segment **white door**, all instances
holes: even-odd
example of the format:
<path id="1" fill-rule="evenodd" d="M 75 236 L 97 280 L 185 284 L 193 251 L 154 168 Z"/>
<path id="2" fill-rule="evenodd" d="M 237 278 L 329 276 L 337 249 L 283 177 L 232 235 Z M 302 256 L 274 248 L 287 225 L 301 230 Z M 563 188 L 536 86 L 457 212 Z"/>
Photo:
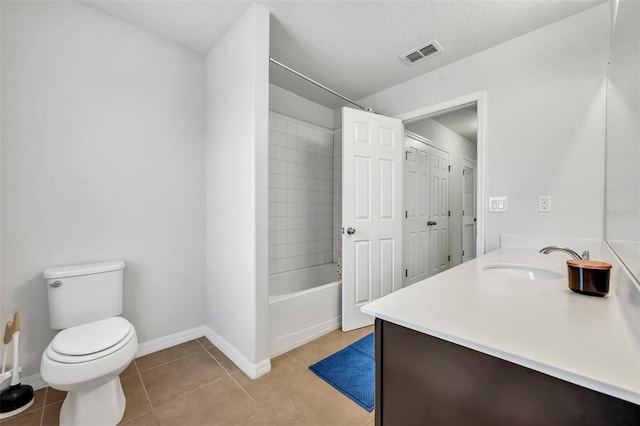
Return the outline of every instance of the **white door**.
<path id="1" fill-rule="evenodd" d="M 342 330 L 347 331 L 373 324 L 374 318 L 362 313 L 359 309 L 365 304 L 400 288 L 402 284 L 401 246 L 402 228 L 402 160 L 404 151 L 403 124 L 397 119 L 348 108 L 342 108 L 343 138 L 342 181 L 343 185 L 342 204 L 342 225 L 344 229 L 342 237 L 343 261 L 342 288 Z"/>
<path id="2" fill-rule="evenodd" d="M 403 232 L 404 287 L 427 278 L 429 274 L 429 234 L 430 230 L 427 224 L 430 220 L 429 211 L 429 146 L 420 141 L 421 137 L 407 132 L 405 138 L 405 216 Z"/>
<path id="3" fill-rule="evenodd" d="M 462 231 L 463 240 L 462 245 L 463 249 L 462 258 L 463 263 L 476 257 L 476 238 L 477 233 L 476 226 L 476 162 L 468 159 L 463 159 L 463 192 Z"/>
<path id="4" fill-rule="evenodd" d="M 450 163 L 449 158 L 449 153 L 435 147 L 431 147 L 430 164 L 430 221 L 428 224 L 430 228 L 430 270 L 429 277 L 448 269 L 449 263 L 449 250 L 448 246 L 449 236 L 449 167 Z"/>

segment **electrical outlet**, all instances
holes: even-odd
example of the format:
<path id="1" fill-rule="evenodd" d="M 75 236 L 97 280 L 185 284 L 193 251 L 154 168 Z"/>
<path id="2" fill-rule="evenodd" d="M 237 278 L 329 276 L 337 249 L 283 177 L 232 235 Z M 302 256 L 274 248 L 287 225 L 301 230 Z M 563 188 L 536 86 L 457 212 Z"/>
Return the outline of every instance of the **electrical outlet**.
<path id="1" fill-rule="evenodd" d="M 551 200 L 551 196 L 547 195 L 545 196 L 539 196 L 539 200 L 538 207 L 539 212 L 550 212 L 552 211 Z"/>

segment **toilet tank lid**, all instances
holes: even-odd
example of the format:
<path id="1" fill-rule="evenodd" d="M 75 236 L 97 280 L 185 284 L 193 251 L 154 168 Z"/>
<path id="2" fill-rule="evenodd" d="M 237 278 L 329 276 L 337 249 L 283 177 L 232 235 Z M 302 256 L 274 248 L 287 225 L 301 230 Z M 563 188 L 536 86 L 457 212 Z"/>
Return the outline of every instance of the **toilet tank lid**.
<path id="1" fill-rule="evenodd" d="M 77 276 L 94 274 L 119 270 L 124 269 L 125 265 L 124 261 L 120 260 L 115 260 L 111 261 L 99 262 L 94 263 L 73 265 L 48 268 L 43 272 L 43 278 L 48 279 L 61 278 Z"/>

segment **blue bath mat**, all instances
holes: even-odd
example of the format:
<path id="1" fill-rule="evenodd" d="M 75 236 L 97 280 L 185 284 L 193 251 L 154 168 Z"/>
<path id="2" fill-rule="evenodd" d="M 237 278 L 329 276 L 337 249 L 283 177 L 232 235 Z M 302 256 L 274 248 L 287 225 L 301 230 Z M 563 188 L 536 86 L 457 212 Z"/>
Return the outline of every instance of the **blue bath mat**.
<path id="1" fill-rule="evenodd" d="M 374 409 L 374 378 L 375 372 L 374 349 L 374 333 L 371 333 L 347 347 L 337 352 L 308 368 L 321 378 L 369 412 Z"/>

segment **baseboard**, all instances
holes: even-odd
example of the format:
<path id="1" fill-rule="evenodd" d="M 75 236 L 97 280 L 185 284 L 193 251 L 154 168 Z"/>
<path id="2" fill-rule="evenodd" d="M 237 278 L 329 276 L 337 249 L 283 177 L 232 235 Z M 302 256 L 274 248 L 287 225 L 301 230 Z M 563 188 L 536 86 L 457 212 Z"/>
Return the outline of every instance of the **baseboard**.
<path id="1" fill-rule="evenodd" d="M 231 344 L 220 336 L 207 326 L 203 325 L 198 327 L 139 343 L 135 358 L 137 358 L 183 343 L 205 336 L 230 359 L 249 377 L 253 379 L 257 378 L 269 372 L 271 369 L 270 359 L 268 358 L 257 363 L 251 362 Z M 21 378 L 21 384 L 31 385 L 36 390 L 49 386 L 42 378 L 40 374 L 33 375 Z"/>
<path id="2" fill-rule="evenodd" d="M 194 328 L 158 338 L 144 342 L 139 343 L 135 358 L 150 354 L 170 347 L 196 339 L 204 336 L 206 327 L 204 326 L 200 326 Z"/>
<path id="3" fill-rule="evenodd" d="M 34 390 L 37 390 L 42 389 L 47 387 L 48 385 L 42 378 L 40 374 L 30 375 L 32 376 L 22 377 L 21 380 L 21 384 L 25 385 L 29 385 L 33 387 Z"/>
<path id="4" fill-rule="evenodd" d="M 250 379 L 255 379 L 271 371 L 270 358 L 254 363 L 250 361 L 233 345 L 209 327 L 204 327 L 205 331 L 204 335 L 222 352 L 244 372 Z"/>
<path id="5" fill-rule="evenodd" d="M 144 342 L 138 344 L 138 349 L 134 357 L 137 358 L 183 343 L 205 336 L 205 326 L 200 326 L 194 328 Z M 21 383 L 24 384 L 31 385 L 36 390 L 47 387 L 48 385 L 42 378 L 40 374 L 35 374 L 21 379 Z"/>

